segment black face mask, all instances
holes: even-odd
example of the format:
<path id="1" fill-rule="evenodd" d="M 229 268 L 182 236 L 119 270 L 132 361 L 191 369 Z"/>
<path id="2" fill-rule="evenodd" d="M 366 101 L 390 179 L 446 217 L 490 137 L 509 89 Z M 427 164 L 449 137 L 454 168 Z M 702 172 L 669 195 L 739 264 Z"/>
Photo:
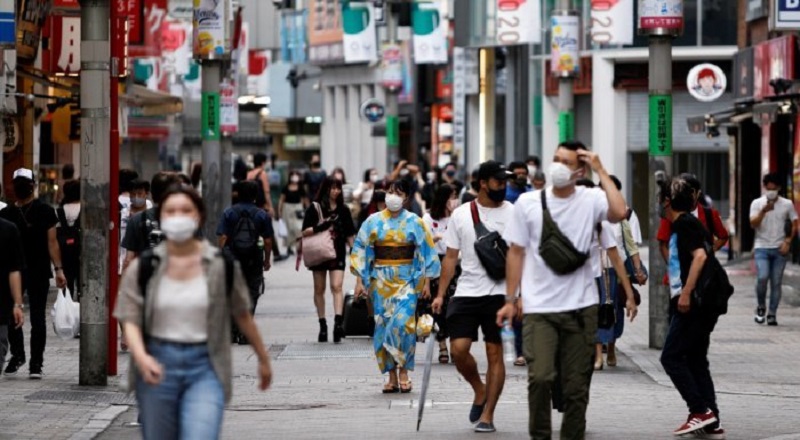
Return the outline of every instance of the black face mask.
<path id="1" fill-rule="evenodd" d="M 319 168 L 321 164 L 319 163 L 321 162 L 313 162 L 310 164 L 311 168 Z"/>
<path id="2" fill-rule="evenodd" d="M 447 176 L 451 178 L 455 177 L 456 173 L 456 171 L 454 170 L 448 170 L 446 173 Z"/>
<path id="3" fill-rule="evenodd" d="M 24 200 L 28 198 L 33 194 L 34 189 L 32 183 L 25 181 L 16 181 L 13 183 L 14 193 L 18 200 Z"/>
<path id="4" fill-rule="evenodd" d="M 515 180 L 515 183 L 517 187 L 522 188 L 526 188 L 528 183 L 528 180 L 526 176 L 517 176 Z"/>
<path id="5" fill-rule="evenodd" d="M 498 203 L 499 203 L 505 200 L 506 193 L 506 189 L 504 187 L 503 189 L 495 190 L 488 190 L 488 196 L 493 202 Z"/>

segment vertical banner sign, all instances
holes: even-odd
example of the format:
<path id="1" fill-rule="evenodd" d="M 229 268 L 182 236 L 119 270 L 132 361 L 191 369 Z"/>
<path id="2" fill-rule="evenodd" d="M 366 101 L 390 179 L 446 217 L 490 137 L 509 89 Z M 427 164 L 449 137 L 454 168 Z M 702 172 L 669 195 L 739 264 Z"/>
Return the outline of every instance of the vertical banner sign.
<path id="1" fill-rule="evenodd" d="M 308 18 L 308 39 L 309 49 L 308 58 L 311 63 L 322 64 L 338 63 L 344 60 L 343 47 L 343 33 L 341 19 L 341 9 L 339 5 L 339 0 L 308 0 L 307 4 Z"/>
<path id="2" fill-rule="evenodd" d="M 15 4 L 15 0 L 0 0 L 0 47 L 6 47 L 15 48 L 16 42 Z"/>
<path id="3" fill-rule="evenodd" d="M 16 46 L 18 53 L 18 59 L 21 64 L 29 65 L 35 62 L 40 44 L 41 35 L 45 20 L 49 14 L 51 2 L 50 0 L 22 0 L 21 5 L 18 11 L 17 22 Z"/>
<path id="4" fill-rule="evenodd" d="M 167 19 L 163 21 L 161 33 L 162 46 L 163 68 L 165 73 L 172 73 L 178 75 L 186 75 L 189 71 L 189 61 L 191 57 L 191 41 L 192 29 L 191 25 L 186 22 Z"/>
<path id="5" fill-rule="evenodd" d="M 382 45 L 382 58 L 381 63 L 382 83 L 383 87 L 392 91 L 400 89 L 403 85 L 403 67 L 401 47 L 397 44 L 386 43 Z"/>
<path id="6" fill-rule="evenodd" d="M 590 29 L 592 42 L 596 44 L 628 45 L 633 44 L 633 25 L 634 19 L 633 6 L 634 0 L 591 0 L 591 25 Z"/>
<path id="7" fill-rule="evenodd" d="M 414 56 L 415 64 L 444 64 L 448 62 L 448 53 L 447 40 L 449 25 L 443 12 L 444 1 L 438 0 L 429 2 L 415 2 L 412 6 L 412 21 Z"/>
<path id="8" fill-rule="evenodd" d="M 530 0 L 496 0 L 495 26 L 496 30 L 496 44 L 501 45 L 536 44 L 541 43 L 541 32 L 542 28 L 541 17 L 541 2 Z"/>
<path id="9" fill-rule="evenodd" d="M 219 121 L 221 131 L 223 135 L 229 135 L 237 132 L 239 123 L 238 100 L 238 95 L 236 92 L 236 86 L 226 77 L 220 85 L 220 94 Z"/>
<path id="10" fill-rule="evenodd" d="M 800 30 L 800 0 L 775 0 L 775 4 L 771 30 L 778 31 L 789 31 Z"/>
<path id="11" fill-rule="evenodd" d="M 194 0 L 194 17 L 193 21 L 194 31 L 194 57 L 202 59 L 212 59 L 221 57 L 229 53 L 227 32 L 228 24 L 228 12 L 229 0 Z"/>
<path id="12" fill-rule="evenodd" d="M 17 91 L 17 81 L 16 68 L 17 60 L 16 49 L 0 49 L 0 58 L 3 62 L 2 69 L 0 69 L 0 90 L 5 95 L 0 98 L 0 113 L 9 114 L 16 114 L 17 110 L 17 99 L 15 95 Z"/>
<path id="13" fill-rule="evenodd" d="M 377 61 L 377 36 L 375 24 L 375 16 L 374 5 L 370 2 L 342 2 L 342 15 L 344 34 L 343 38 L 344 46 L 344 58 L 346 63 L 360 63 Z"/>
<path id="14" fill-rule="evenodd" d="M 556 77 L 577 77 L 579 70 L 579 41 L 580 32 L 579 17 L 575 15 L 555 15 L 551 17 L 551 74 Z"/>
<path id="15" fill-rule="evenodd" d="M 81 18 L 73 16 L 59 16 L 53 15 L 50 19 L 50 36 L 49 51 L 43 51 L 43 58 L 46 58 L 49 53 L 49 59 L 43 61 L 43 69 L 49 74 L 76 74 L 80 72 L 80 51 L 81 37 L 80 39 Z"/>
<path id="16" fill-rule="evenodd" d="M 203 92 L 201 100 L 202 109 L 201 110 L 201 120 L 202 140 L 215 141 L 220 140 L 221 131 L 220 126 L 220 93 Z"/>
<path id="17" fill-rule="evenodd" d="M 654 156 L 672 156 L 672 95 L 649 95 L 649 155 Z"/>
<path id="18" fill-rule="evenodd" d="M 683 0 L 638 0 L 639 14 L 638 28 L 640 32 L 646 34 L 652 31 L 668 31 L 677 34 L 681 33 L 684 27 L 683 10 Z"/>
<path id="19" fill-rule="evenodd" d="M 564 111 L 559 113 L 559 117 L 558 121 L 559 127 L 559 142 L 565 142 L 574 140 L 574 112 L 570 111 Z"/>
<path id="20" fill-rule="evenodd" d="M 255 49 L 250 49 L 248 56 L 249 60 L 248 65 L 248 74 L 246 84 L 246 95 L 265 96 L 269 94 L 269 79 L 268 68 L 271 63 L 271 54 L 269 50 Z"/>

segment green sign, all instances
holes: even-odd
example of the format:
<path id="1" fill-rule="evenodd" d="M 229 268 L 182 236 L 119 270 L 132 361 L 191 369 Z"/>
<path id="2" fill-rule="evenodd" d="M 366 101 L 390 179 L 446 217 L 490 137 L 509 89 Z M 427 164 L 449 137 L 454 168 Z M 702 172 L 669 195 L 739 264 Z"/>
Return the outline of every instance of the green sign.
<path id="1" fill-rule="evenodd" d="M 399 118 L 395 115 L 391 115 L 386 117 L 386 132 L 387 148 L 397 148 L 399 145 Z"/>
<path id="2" fill-rule="evenodd" d="M 564 112 L 560 112 L 558 121 L 559 127 L 559 142 L 562 142 L 574 140 L 575 123 L 574 122 L 574 113 L 571 111 L 566 111 Z"/>
<path id="3" fill-rule="evenodd" d="M 671 156 L 673 143 L 672 138 L 672 95 L 649 95 L 649 155 L 654 156 Z"/>
<path id="4" fill-rule="evenodd" d="M 203 92 L 202 95 L 201 127 L 202 133 L 202 140 L 215 141 L 220 140 L 220 94 Z"/>

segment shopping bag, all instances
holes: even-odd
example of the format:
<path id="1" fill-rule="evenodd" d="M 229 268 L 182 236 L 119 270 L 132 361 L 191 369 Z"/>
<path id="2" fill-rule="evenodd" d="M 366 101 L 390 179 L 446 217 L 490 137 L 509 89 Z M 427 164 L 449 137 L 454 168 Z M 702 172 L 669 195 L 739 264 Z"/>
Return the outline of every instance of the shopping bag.
<path id="1" fill-rule="evenodd" d="M 80 325 L 79 308 L 79 304 L 71 299 L 66 289 L 61 291 L 57 294 L 57 298 L 52 308 L 53 326 L 54 330 L 57 336 L 62 339 L 72 339 L 78 334 Z"/>
<path id="2" fill-rule="evenodd" d="M 288 229 L 286 223 L 282 218 L 278 222 L 277 232 L 279 237 L 284 238 L 288 237 Z"/>

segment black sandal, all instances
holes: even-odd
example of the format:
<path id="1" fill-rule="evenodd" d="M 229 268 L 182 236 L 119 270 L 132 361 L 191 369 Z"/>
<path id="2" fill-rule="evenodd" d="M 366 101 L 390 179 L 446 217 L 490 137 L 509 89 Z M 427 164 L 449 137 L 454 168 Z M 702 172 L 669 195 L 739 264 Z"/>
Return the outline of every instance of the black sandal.
<path id="1" fill-rule="evenodd" d="M 445 364 L 449 363 L 449 356 L 448 349 L 446 348 L 441 348 L 440 347 L 438 360 L 440 364 Z"/>
<path id="2" fill-rule="evenodd" d="M 391 394 L 400 392 L 400 389 L 398 385 L 394 385 L 389 383 L 386 383 L 383 388 L 382 393 L 385 394 Z"/>

